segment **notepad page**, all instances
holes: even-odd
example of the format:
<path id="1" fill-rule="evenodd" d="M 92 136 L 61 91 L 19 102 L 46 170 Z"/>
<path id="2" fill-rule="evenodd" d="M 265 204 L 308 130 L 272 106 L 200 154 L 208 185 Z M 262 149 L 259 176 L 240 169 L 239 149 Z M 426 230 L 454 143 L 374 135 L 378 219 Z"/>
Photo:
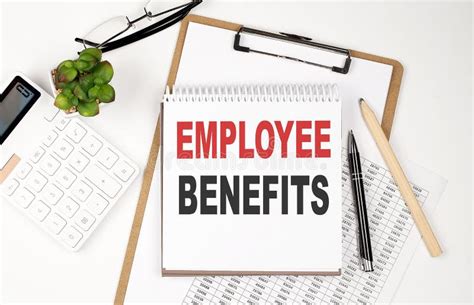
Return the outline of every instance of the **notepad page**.
<path id="1" fill-rule="evenodd" d="M 339 273 L 341 265 L 341 169 L 340 150 L 341 103 L 335 86 L 320 85 L 300 86 L 287 84 L 270 86 L 242 86 L 173 88 L 173 94 L 165 96 L 163 108 L 163 132 L 162 142 L 163 166 L 162 207 L 163 269 L 186 271 L 191 274 L 201 271 L 219 271 L 235 274 L 239 272 L 328 272 Z M 206 154 L 204 147 L 204 142 L 210 143 Z M 284 141 L 278 128 L 287 135 Z M 320 123 L 326 127 L 318 129 Z"/>

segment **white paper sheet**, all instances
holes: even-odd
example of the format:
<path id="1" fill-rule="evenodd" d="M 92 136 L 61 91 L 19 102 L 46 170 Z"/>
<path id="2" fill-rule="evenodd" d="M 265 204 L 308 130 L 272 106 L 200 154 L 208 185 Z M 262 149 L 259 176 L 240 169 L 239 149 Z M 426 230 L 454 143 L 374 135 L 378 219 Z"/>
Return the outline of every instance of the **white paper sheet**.
<path id="1" fill-rule="evenodd" d="M 167 270 L 196 270 L 241 272 L 245 271 L 280 272 L 300 271 L 321 272 L 339 272 L 341 267 L 341 204 L 341 101 L 331 95 L 331 86 L 315 86 L 305 102 L 297 101 L 298 93 L 310 92 L 298 87 L 292 87 L 292 93 L 281 93 L 289 87 L 259 87 L 263 92 L 252 94 L 252 101 L 240 100 L 256 87 L 227 87 L 228 92 L 219 94 L 224 88 L 214 88 L 212 93 L 199 93 L 202 89 L 166 97 L 164 104 L 162 148 L 163 161 L 163 267 Z M 266 121 L 274 134 L 270 141 L 269 130 L 262 133 L 262 147 L 273 147 L 271 155 L 262 158 L 255 150 L 252 157 L 240 155 L 240 144 L 254 152 L 258 136 L 256 131 L 262 121 Z M 195 156 L 203 150 L 195 147 L 201 142 L 196 134 L 196 122 L 201 122 L 210 143 L 209 122 L 215 122 L 214 139 L 209 157 Z M 317 140 L 315 122 L 325 121 L 329 125 L 320 132 L 328 137 L 328 141 L 320 144 L 328 153 L 329 157 L 314 157 Z M 301 132 L 309 139 L 300 146 L 311 154 L 311 158 L 297 157 L 297 131 L 302 121 L 310 123 L 310 127 Z M 226 146 L 226 157 L 222 156 L 222 140 L 219 134 L 229 134 L 219 126 L 224 121 L 235 126 L 234 142 Z M 237 199 L 237 211 L 231 211 L 228 199 L 220 197 L 224 193 L 221 183 L 223 177 Z M 268 211 L 264 211 L 264 181 L 271 177 L 276 179 L 268 188 L 276 197 L 268 199 Z M 289 132 L 285 145 L 286 156 L 282 157 L 284 144 L 276 130 L 276 121 Z M 294 184 L 296 176 L 307 179 L 307 185 L 301 189 L 302 200 L 298 202 L 297 188 Z M 184 137 L 177 137 L 179 122 L 191 122 L 191 126 L 182 133 Z M 179 182 L 182 177 L 194 180 L 195 188 L 190 196 L 184 191 L 191 189 L 190 182 Z M 193 158 L 179 158 L 178 146 L 190 152 Z M 260 179 L 245 190 L 244 182 L 249 176 Z M 252 215 L 245 207 L 245 197 L 252 192 L 254 197 L 247 201 L 253 208 Z M 318 190 L 323 191 L 328 201 L 313 191 L 313 185 L 318 185 Z M 206 199 L 202 197 L 203 187 L 214 194 Z M 212 177 L 216 180 L 204 185 L 203 176 Z M 313 202 L 320 207 L 326 205 L 327 210 L 314 211 Z M 286 212 L 283 206 L 283 192 L 286 192 Z M 215 210 L 206 214 L 203 207 Z M 188 137 L 186 144 L 177 139 Z M 217 157 L 212 159 L 212 147 Z M 196 199 L 192 205 L 190 197 Z"/>

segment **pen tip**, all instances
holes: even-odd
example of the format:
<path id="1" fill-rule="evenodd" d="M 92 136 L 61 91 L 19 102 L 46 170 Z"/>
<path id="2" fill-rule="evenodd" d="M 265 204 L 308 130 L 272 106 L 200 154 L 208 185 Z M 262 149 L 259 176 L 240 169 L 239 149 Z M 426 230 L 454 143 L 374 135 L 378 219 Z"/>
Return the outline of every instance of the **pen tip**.
<path id="1" fill-rule="evenodd" d="M 362 98 L 359 99 L 359 103 L 360 105 L 363 101 L 364 103 L 364 99 Z"/>

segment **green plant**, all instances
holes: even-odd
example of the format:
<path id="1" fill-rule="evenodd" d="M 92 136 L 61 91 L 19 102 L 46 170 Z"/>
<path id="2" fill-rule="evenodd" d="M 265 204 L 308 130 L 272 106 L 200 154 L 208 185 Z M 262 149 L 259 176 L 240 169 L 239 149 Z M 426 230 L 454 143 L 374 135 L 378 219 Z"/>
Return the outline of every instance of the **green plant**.
<path id="1" fill-rule="evenodd" d="M 81 116 L 96 116 L 99 112 L 99 103 L 109 103 L 115 101 L 115 90 L 109 83 L 113 77 L 114 71 L 112 65 L 107 61 L 101 61 L 102 57 L 102 52 L 96 48 L 87 48 L 81 52 L 76 60 L 66 60 L 60 63 L 53 74 L 54 79 L 54 83 L 58 93 L 55 100 L 54 105 L 59 108 L 69 113 L 78 111 Z"/>

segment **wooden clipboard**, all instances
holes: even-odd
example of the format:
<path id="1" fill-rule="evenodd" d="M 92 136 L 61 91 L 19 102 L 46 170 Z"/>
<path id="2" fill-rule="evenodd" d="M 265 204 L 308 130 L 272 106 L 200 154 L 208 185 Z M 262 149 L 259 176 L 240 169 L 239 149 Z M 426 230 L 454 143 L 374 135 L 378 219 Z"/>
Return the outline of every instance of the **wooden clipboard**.
<path id="1" fill-rule="evenodd" d="M 130 234 L 125 256 L 123 263 L 115 298 L 114 304 L 123 304 L 125 298 L 132 267 L 146 206 L 159 151 L 161 143 L 161 116 L 156 126 L 147 164 L 144 173 L 144 178 Z M 393 122 L 403 74 L 403 66 L 396 60 L 366 53 L 353 50 L 350 50 L 352 57 L 359 58 L 384 64 L 391 65 L 393 69 L 389 89 L 382 119 L 382 127 L 388 139 L 389 138 Z M 235 23 L 194 15 L 189 15 L 182 22 L 167 82 L 167 86 L 173 87 L 176 79 L 189 23 L 192 22 L 225 29 L 237 32 L 241 29 L 242 25 Z M 182 275 L 178 273 L 166 275 Z"/>

